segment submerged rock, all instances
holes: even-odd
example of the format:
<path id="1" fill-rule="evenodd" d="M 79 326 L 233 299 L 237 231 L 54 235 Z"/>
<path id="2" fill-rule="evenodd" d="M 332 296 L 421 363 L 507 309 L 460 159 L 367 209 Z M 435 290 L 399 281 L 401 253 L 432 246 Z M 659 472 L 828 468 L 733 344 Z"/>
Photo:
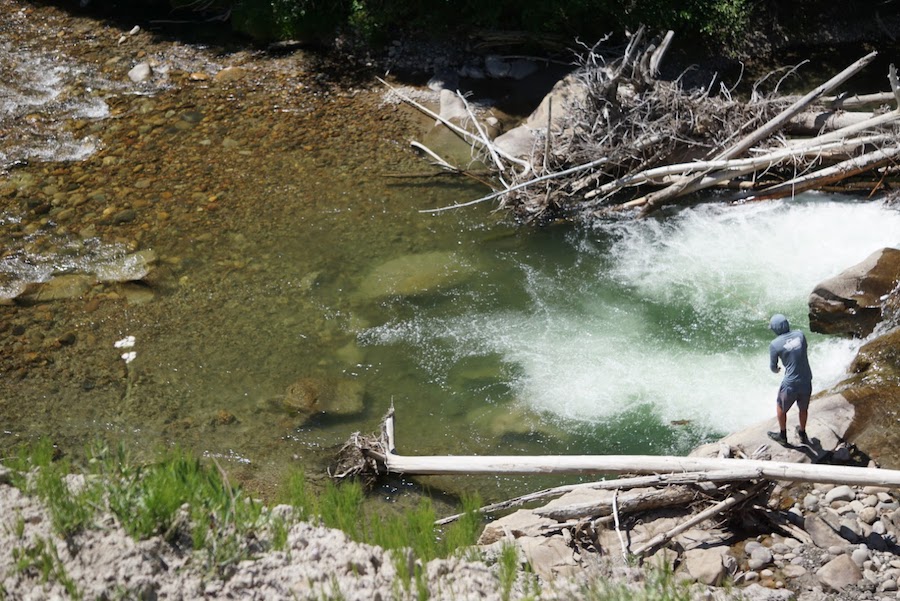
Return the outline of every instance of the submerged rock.
<path id="1" fill-rule="evenodd" d="M 79 298 L 89 291 L 95 281 L 92 276 L 80 274 L 68 274 L 55 277 L 45 282 L 30 284 L 27 289 L 19 298 L 29 302 L 49 302 L 68 299 Z"/>
<path id="2" fill-rule="evenodd" d="M 403 256 L 390 260 L 375 267 L 363 280 L 359 288 L 359 295 L 365 299 L 375 299 L 393 296 L 412 296 L 428 294 L 456 286 L 464 282 L 476 271 L 474 266 L 466 261 L 456 252 L 435 251 Z"/>
<path id="3" fill-rule="evenodd" d="M 324 377 L 304 377 L 291 384 L 287 389 L 284 396 L 281 400 L 281 408 L 289 412 L 297 414 L 306 420 L 316 414 L 325 414 L 346 416 L 360 413 L 363 409 L 364 387 L 359 381 Z"/>
<path id="4" fill-rule="evenodd" d="M 141 280 L 150 273 L 158 258 L 154 251 L 147 249 L 117 258 L 98 265 L 93 270 L 100 282 L 125 282 Z"/>

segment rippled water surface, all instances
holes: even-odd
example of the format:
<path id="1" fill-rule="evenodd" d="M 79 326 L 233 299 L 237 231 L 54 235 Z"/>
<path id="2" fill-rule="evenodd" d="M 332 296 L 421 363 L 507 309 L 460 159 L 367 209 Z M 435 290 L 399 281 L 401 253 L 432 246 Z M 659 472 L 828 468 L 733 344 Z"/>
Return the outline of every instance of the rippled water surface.
<path id="1" fill-rule="evenodd" d="M 50 21 L 93 36 L 79 50 L 59 43 L 60 35 L 16 37 L 39 25 L 14 2 L 0 0 L 0 47 L 2 148 L 0 288 L 41 285 L 67 275 L 79 289 L 56 300 L 27 295 L 0 308 L 3 369 L 0 408 L 4 447 L 43 434 L 73 448 L 101 433 L 149 448 L 178 443 L 220 458 L 261 489 L 271 485 L 288 464 L 318 470 L 353 431 L 374 432 L 391 404 L 396 408 L 398 445 L 403 453 L 684 453 L 698 443 L 770 416 L 778 377 L 767 372 L 768 316 L 777 310 L 805 329 L 807 296 L 817 282 L 900 240 L 900 214 L 880 203 L 811 194 L 794 200 L 736 207 L 704 206 L 659 219 L 586 228 L 519 228 L 486 205 L 430 215 L 418 211 L 479 197 L 485 189 L 462 180 L 415 177 L 432 169 L 407 149 L 406 139 L 422 136 L 430 126 L 396 104 L 383 104 L 382 91 L 369 82 L 323 82 L 308 59 L 175 46 L 141 34 L 120 43 L 121 31 L 91 22 Z M 818 390 L 840 381 L 854 350 L 851 343 L 813 336 L 811 357 Z M 148 56 L 159 64 L 152 82 L 132 85 L 125 73 Z M 329 410 L 308 418 L 297 411 L 296 395 L 321 395 Z M 136 254 L 150 251 L 155 269 L 138 283 L 127 275 Z M 214 74 L 231 63 L 241 65 L 243 77 L 232 82 L 215 81 Z"/>

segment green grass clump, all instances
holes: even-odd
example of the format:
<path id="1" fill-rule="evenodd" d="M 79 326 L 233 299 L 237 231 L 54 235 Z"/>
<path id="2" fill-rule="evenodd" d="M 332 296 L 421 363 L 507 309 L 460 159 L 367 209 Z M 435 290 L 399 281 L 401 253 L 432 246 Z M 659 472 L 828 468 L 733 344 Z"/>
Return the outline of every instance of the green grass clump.
<path id="1" fill-rule="evenodd" d="M 49 440 L 42 440 L 32 446 L 20 448 L 15 457 L 7 462 L 9 467 L 13 469 L 12 484 L 27 493 L 35 495 L 43 501 L 49 510 L 53 527 L 56 532 L 65 537 L 73 535 L 89 525 L 100 502 L 100 490 L 88 481 L 80 490 L 72 491 L 66 483 L 66 477 L 71 471 L 71 465 L 63 458 L 58 457 L 58 451 Z"/>
<path id="2" fill-rule="evenodd" d="M 689 584 L 676 578 L 670 567 L 656 567 L 645 570 L 645 578 L 641 587 L 630 587 L 624 584 L 617 584 L 606 581 L 595 582 L 585 589 L 582 598 L 586 601 L 691 601 L 692 597 Z"/>
<path id="3" fill-rule="evenodd" d="M 39 576 L 42 583 L 47 583 L 52 581 L 60 583 L 66 591 L 70 598 L 76 601 L 82 599 L 82 595 L 66 572 L 57 552 L 53 542 L 39 537 L 32 545 L 24 548 L 12 548 L 12 555 L 14 562 L 14 571 L 18 574 Z"/>

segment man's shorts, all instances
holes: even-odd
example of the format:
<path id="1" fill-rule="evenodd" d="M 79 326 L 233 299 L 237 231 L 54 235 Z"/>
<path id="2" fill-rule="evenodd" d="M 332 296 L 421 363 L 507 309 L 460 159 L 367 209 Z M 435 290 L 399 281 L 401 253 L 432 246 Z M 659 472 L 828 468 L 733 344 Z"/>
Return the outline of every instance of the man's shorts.
<path id="1" fill-rule="evenodd" d="M 811 391 L 799 391 L 795 389 L 791 389 L 784 387 L 780 387 L 777 399 L 777 405 L 786 413 L 796 403 L 801 412 L 808 410 L 811 395 Z"/>

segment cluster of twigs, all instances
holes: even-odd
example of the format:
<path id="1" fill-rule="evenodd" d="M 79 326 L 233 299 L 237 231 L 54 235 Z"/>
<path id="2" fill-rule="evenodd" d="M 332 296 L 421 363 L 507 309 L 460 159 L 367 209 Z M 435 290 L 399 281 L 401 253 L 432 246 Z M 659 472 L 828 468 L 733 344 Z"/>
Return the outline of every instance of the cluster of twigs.
<path id="1" fill-rule="evenodd" d="M 548 120 L 544 127 L 531 129 L 535 141 L 529 157 L 507 156 L 485 135 L 472 114 L 472 126 L 455 128 L 467 132 L 466 137 L 494 173 L 493 192 L 480 198 L 438 211 L 496 199 L 526 221 L 561 218 L 597 218 L 615 215 L 646 215 L 663 206 L 701 199 L 696 193 L 708 189 L 726 190 L 729 200 L 780 198 L 811 189 L 826 189 L 865 174 L 865 187 L 870 191 L 886 185 L 900 153 L 897 133 L 900 111 L 887 108 L 883 102 L 895 99 L 900 106 L 900 85 L 892 65 L 889 77 L 892 91 L 851 99 L 841 96 L 824 97 L 872 62 L 877 53 L 868 54 L 802 97 L 759 92 L 759 81 L 747 99 L 739 99 L 725 86 L 688 90 L 678 81 L 657 80 L 657 68 L 672 36 L 670 31 L 660 44 L 645 43 L 639 30 L 618 58 L 609 59 L 595 47 L 588 48 L 573 78 L 577 101 L 566 107 L 551 107 L 566 114 L 562 120 Z M 863 103 L 875 103 L 875 110 L 848 112 Z M 706 193 L 702 198 L 723 198 Z"/>

